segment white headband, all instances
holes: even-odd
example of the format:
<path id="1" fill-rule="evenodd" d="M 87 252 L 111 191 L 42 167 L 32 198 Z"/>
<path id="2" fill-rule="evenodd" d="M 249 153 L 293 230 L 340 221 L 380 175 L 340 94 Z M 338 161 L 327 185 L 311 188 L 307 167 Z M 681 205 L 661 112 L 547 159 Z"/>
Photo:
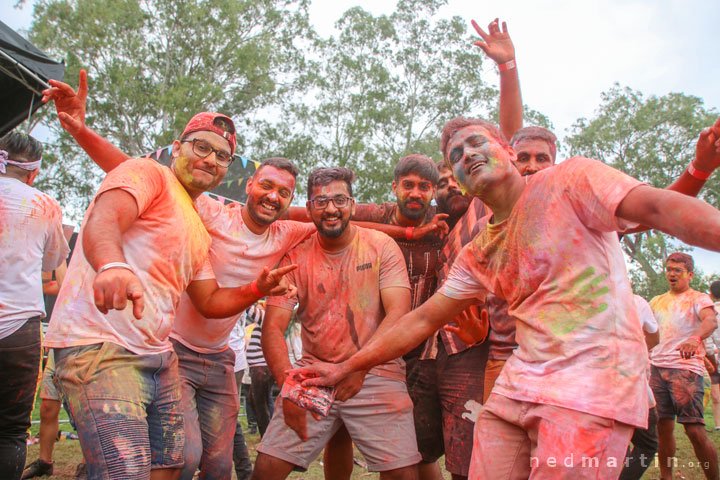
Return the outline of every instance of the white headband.
<path id="1" fill-rule="evenodd" d="M 8 151 L 0 150 L 0 173 L 5 174 L 6 172 L 6 165 L 10 164 L 21 168 L 30 171 L 32 171 L 40 168 L 41 164 L 41 159 L 33 162 L 18 162 L 8 159 Z"/>

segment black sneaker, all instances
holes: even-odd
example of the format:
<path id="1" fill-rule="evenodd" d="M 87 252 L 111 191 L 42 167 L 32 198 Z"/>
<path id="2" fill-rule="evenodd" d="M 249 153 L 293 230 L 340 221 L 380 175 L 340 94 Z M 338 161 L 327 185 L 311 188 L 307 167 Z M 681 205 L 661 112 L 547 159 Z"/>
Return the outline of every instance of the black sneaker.
<path id="1" fill-rule="evenodd" d="M 75 474 L 72 478 L 72 480 L 89 480 L 89 476 L 87 471 L 87 467 L 85 463 L 81 463 L 77 465 Z"/>
<path id="2" fill-rule="evenodd" d="M 38 477 L 44 476 L 48 476 L 53 474 L 53 462 L 48 463 L 38 458 L 26 467 L 22 476 L 22 480 Z"/>

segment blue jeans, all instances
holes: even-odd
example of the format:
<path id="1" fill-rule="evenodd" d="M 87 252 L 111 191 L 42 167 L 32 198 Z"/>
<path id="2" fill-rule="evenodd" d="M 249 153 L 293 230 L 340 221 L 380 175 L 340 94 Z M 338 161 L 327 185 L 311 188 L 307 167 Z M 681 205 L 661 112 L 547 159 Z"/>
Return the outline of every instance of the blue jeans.
<path id="1" fill-rule="evenodd" d="M 19 329 L 12 334 L 0 340 L 0 478 L 11 480 L 20 479 L 25 464 L 27 432 L 31 424 L 31 413 L 39 374 L 41 355 L 40 317 L 31 318 Z"/>
<path id="2" fill-rule="evenodd" d="M 171 340 L 177 355 L 182 394 L 182 402 L 185 415 L 185 463 L 180 476 L 181 480 L 191 480 L 199 465 L 201 470 L 200 479 L 230 479 L 232 477 L 234 439 L 240 443 L 240 438 L 235 439 L 239 402 L 234 370 L 235 355 L 231 348 L 216 354 L 204 354 L 196 352 L 179 342 Z M 239 435 L 245 445 L 241 429 Z M 249 456 L 246 463 L 250 465 Z M 247 457 L 247 447 L 244 451 Z"/>
<path id="3" fill-rule="evenodd" d="M 59 393 L 68 406 L 79 436 L 90 479 L 148 479 L 152 468 L 180 468 L 183 464 L 184 432 L 177 368 L 177 357 L 173 351 L 149 355 L 137 355 L 113 343 L 107 342 L 101 344 L 55 349 L 56 373 L 54 380 Z"/>

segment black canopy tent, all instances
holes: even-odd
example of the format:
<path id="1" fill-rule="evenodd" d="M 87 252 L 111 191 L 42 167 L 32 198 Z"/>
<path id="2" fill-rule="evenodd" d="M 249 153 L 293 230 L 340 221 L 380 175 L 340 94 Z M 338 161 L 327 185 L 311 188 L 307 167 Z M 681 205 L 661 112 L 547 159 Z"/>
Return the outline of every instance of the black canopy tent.
<path id="1" fill-rule="evenodd" d="M 5 135 L 26 119 L 43 104 L 40 102 L 42 89 L 48 88 L 47 82 L 50 78 L 60 80 L 64 77 L 64 65 L 50 58 L 0 20 L 0 105 L 2 106 L 0 118 L 0 136 Z"/>

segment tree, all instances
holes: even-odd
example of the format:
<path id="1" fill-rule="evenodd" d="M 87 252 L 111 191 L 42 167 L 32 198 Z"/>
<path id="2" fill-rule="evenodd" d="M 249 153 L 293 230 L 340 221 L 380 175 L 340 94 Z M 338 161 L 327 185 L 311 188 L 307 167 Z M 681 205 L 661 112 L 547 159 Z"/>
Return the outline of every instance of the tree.
<path id="1" fill-rule="evenodd" d="M 438 148 L 440 132 L 445 121 L 459 115 L 481 115 L 497 119 L 498 91 L 480 77 L 483 55 L 467 33 L 466 20 L 456 17 L 449 19 L 439 18 L 437 12 L 446 0 L 400 0 L 392 15 L 374 16 L 358 6 L 350 9 L 336 22 L 339 35 L 317 40 L 306 58 L 308 65 L 298 83 L 307 93 L 296 101 L 283 106 L 283 118 L 277 122 L 269 122 L 256 140 L 258 150 L 286 156 L 297 161 L 303 173 L 320 166 L 346 166 L 355 170 L 357 177 L 355 190 L 359 199 L 367 201 L 388 201 L 394 164 L 403 156 L 412 153 L 422 153 L 440 160 Z M 534 118 L 543 118 L 534 112 Z"/>
<path id="2" fill-rule="evenodd" d="M 592 119 L 581 118 L 572 126 L 572 133 L 567 139 L 567 149 L 571 155 L 580 155 L 601 160 L 622 171 L 655 187 L 664 188 L 680 176 L 694 156 L 697 138 L 701 130 L 713 124 L 719 112 L 704 108 L 702 99 L 680 93 L 671 93 L 662 97 L 652 96 L 646 98 L 641 92 L 616 84 L 608 91 L 603 93 L 601 104 Z M 636 234 L 625 235 L 622 240 L 623 249 L 632 262 L 631 275 L 634 281 L 634 291 L 648 299 L 668 290 L 664 276 L 664 259 L 674 251 L 691 250 L 661 232 L 650 231 Z M 708 181 L 699 197 L 716 206 L 720 205 L 720 179 L 714 174 Z M 692 287 L 706 290 L 710 279 L 696 268 L 695 279 L 691 282 Z"/>
<path id="3" fill-rule="evenodd" d="M 294 70 L 299 55 L 293 40 L 308 33 L 307 0 L 40 0 L 35 4 L 34 21 L 30 32 L 32 41 L 47 52 L 66 61 L 66 78 L 70 83 L 76 81 L 80 68 L 88 68 L 91 85 L 87 123 L 130 155 L 138 155 L 170 144 L 193 114 L 205 110 L 220 111 L 243 121 L 236 121 L 240 146 L 252 127 L 252 115 L 287 93 L 288 74 Z M 57 137 L 45 159 L 50 161 L 42 179 L 59 200 L 75 204 L 72 213 L 82 212 L 97 184 L 98 172 L 53 118 L 48 125 Z"/>

